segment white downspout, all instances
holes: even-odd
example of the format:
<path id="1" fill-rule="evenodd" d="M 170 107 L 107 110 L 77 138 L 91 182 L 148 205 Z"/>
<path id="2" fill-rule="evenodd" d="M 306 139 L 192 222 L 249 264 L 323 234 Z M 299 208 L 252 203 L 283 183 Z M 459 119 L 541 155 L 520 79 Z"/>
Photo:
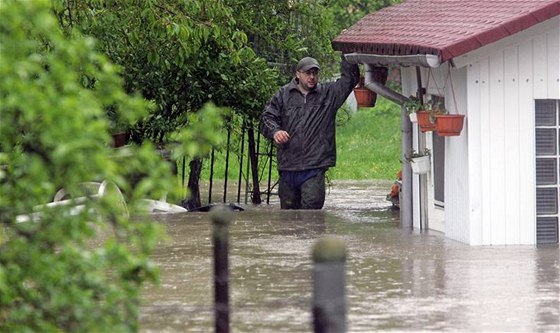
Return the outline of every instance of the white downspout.
<path id="1" fill-rule="evenodd" d="M 399 200 L 400 214 L 400 219 L 401 227 L 413 229 L 413 218 L 412 175 L 410 164 L 403 162 L 406 161 L 405 154 L 412 150 L 412 125 L 409 119 L 406 108 L 402 106 L 408 98 L 378 82 L 373 81 L 373 65 L 365 64 L 365 75 L 364 86 L 382 96 L 400 105 L 401 105 L 401 149 L 402 173 L 402 178 L 401 191 Z"/>
<path id="2" fill-rule="evenodd" d="M 364 80 L 365 87 L 395 103 L 401 105 L 401 130 L 402 134 L 401 145 L 401 160 L 406 161 L 405 156 L 406 152 L 412 151 L 412 125 L 409 119 L 406 109 L 402 106 L 408 98 L 378 82 L 374 81 L 373 74 L 373 65 L 386 66 L 392 64 L 403 66 L 413 66 L 438 67 L 440 64 L 438 57 L 433 55 L 399 56 L 388 56 L 365 54 L 352 53 L 345 55 L 346 60 L 351 63 L 361 63 L 365 65 L 366 70 Z M 399 202 L 400 210 L 400 219 L 402 227 L 413 228 L 413 218 L 412 213 L 413 209 L 412 186 L 412 171 L 409 163 L 403 163 L 402 172 L 402 179 L 401 194 Z"/>

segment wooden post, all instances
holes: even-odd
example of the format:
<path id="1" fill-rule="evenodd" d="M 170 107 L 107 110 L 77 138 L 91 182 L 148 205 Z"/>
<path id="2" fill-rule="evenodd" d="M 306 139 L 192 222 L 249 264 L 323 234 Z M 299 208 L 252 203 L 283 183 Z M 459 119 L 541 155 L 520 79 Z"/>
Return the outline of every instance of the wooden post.
<path id="1" fill-rule="evenodd" d="M 215 333 L 229 333 L 229 279 L 228 256 L 228 249 L 229 225 L 233 218 L 231 208 L 224 206 L 215 206 L 210 210 L 210 215 L 213 225 L 213 232 L 214 262 L 214 296 L 215 304 Z"/>
<path id="2" fill-rule="evenodd" d="M 346 310 L 345 287 L 345 272 L 346 250 L 344 242 L 341 240 L 333 238 L 321 238 L 314 246 L 312 255 L 314 263 L 313 272 L 314 285 L 313 292 L 313 325 L 315 333 L 323 333 L 346 332 Z"/>

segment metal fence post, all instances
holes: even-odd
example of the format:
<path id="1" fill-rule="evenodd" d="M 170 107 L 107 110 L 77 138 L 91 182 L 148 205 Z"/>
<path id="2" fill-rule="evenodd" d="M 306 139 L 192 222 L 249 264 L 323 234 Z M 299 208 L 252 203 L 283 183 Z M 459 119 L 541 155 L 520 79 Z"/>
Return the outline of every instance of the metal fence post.
<path id="1" fill-rule="evenodd" d="M 314 263 L 313 272 L 314 287 L 313 288 L 313 327 L 315 333 L 323 333 L 346 332 L 346 317 L 345 272 L 346 250 L 344 242 L 338 239 L 325 237 L 321 239 L 314 245 L 312 253 Z"/>
<path id="2" fill-rule="evenodd" d="M 229 280 L 228 251 L 229 225 L 233 218 L 231 208 L 219 205 L 212 208 L 210 212 L 210 216 L 213 226 L 213 232 L 212 236 L 214 251 L 214 293 L 215 329 L 215 333 L 229 333 Z"/>

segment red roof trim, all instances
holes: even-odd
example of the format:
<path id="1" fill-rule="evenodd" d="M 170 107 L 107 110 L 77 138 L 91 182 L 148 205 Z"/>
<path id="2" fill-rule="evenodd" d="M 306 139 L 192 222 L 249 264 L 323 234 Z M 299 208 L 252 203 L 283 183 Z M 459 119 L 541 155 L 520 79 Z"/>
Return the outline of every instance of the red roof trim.
<path id="1" fill-rule="evenodd" d="M 383 55 L 404 55 L 427 54 L 438 55 L 442 62 L 461 55 L 519 32 L 556 16 L 560 15 L 560 0 L 452 0 L 410 0 L 401 4 L 389 7 L 368 15 L 333 40 L 333 48 L 345 52 L 354 52 Z M 440 21 L 433 18 L 439 17 Z"/>

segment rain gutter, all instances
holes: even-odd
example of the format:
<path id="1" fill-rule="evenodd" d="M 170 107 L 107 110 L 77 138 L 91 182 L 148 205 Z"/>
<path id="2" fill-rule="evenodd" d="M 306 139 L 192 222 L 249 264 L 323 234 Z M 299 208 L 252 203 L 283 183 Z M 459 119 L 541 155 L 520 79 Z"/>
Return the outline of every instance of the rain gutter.
<path id="1" fill-rule="evenodd" d="M 354 64 L 365 64 L 366 69 L 364 86 L 378 94 L 402 106 L 408 99 L 408 98 L 394 91 L 382 84 L 373 80 L 372 70 L 372 66 L 384 66 L 386 67 L 390 65 L 409 66 L 418 66 L 435 68 L 439 67 L 441 63 L 437 55 L 428 54 L 406 55 L 390 56 L 392 55 L 383 55 L 356 53 L 349 53 L 344 55 L 347 61 Z"/>
<path id="2" fill-rule="evenodd" d="M 349 63 L 361 63 L 381 66 L 396 65 L 407 67 L 410 66 L 416 66 L 438 68 L 441 64 L 440 60 L 437 55 L 429 54 L 405 55 L 383 55 L 371 54 L 353 53 L 344 54 Z"/>

